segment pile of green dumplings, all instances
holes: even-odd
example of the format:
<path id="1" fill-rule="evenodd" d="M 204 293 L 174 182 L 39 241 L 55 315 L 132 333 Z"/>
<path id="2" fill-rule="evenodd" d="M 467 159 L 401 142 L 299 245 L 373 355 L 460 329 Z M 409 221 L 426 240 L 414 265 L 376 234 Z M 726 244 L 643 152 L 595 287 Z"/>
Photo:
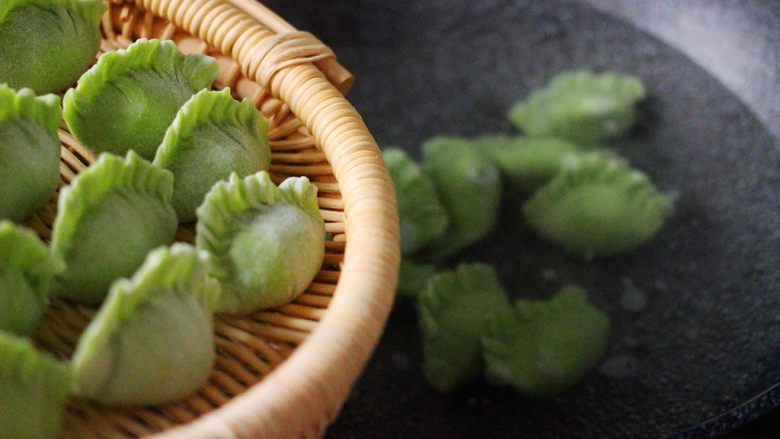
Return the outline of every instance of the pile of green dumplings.
<path id="1" fill-rule="evenodd" d="M 502 197 L 522 202 L 522 217 L 537 234 L 568 252 L 588 258 L 609 258 L 634 250 L 652 239 L 674 212 L 671 200 L 656 189 L 645 174 L 635 169 L 613 150 L 601 147 L 629 133 L 637 120 L 637 106 L 645 97 L 645 88 L 639 80 L 630 76 L 580 70 L 560 73 L 544 87 L 513 106 L 509 114 L 510 122 L 525 134 L 517 136 L 493 134 L 476 138 L 434 137 L 423 144 L 420 165 L 398 148 L 388 148 L 384 153 L 398 198 L 403 258 L 398 286 L 399 296 L 417 299 L 423 348 L 423 370 L 430 383 L 440 391 L 451 391 L 484 375 L 490 383 L 510 385 L 529 398 L 553 398 L 576 383 L 599 362 L 607 347 L 609 317 L 589 303 L 584 288 L 568 284 L 547 301 L 519 300 L 512 306 L 492 267 L 484 264 L 460 264 L 454 269 L 436 273 L 438 267 L 488 235 L 498 220 Z"/>
<path id="2" fill-rule="evenodd" d="M 184 55 L 172 42 L 140 39 L 124 50 L 103 54 L 91 68 L 100 45 L 99 22 L 107 7 L 99 0 L 10 0 L 0 3 L 0 161 L 0 413 L 0 430 L 5 438 L 51 438 L 59 436 L 66 401 L 71 394 L 118 406 L 158 404 L 188 396 L 208 380 L 215 362 L 214 314 L 246 315 L 294 300 L 311 282 L 322 267 L 325 232 L 317 201 L 317 188 L 304 177 L 289 178 L 277 187 L 267 173 L 271 160 L 267 120 L 249 100 L 235 101 L 229 89 L 211 91 L 219 72 L 216 60 L 205 55 Z M 72 361 L 66 364 L 37 351 L 28 340 L 55 295 L 83 305 L 103 305 L 78 342 Z M 60 144 L 57 131 L 63 119 L 74 137 L 99 157 L 60 191 L 50 246 L 20 224 L 53 197 L 59 182 Z M 196 222 L 196 245 L 173 243 L 179 223 Z M 56 94 L 67 90 L 61 106 Z"/>

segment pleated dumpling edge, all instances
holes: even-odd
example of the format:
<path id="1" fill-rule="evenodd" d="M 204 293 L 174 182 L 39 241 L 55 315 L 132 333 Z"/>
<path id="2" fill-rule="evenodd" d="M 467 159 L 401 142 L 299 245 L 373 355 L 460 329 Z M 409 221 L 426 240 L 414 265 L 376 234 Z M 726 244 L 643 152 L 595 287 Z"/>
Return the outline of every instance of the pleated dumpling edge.
<path id="1" fill-rule="evenodd" d="M 97 63 L 79 79 L 77 86 L 66 93 L 64 99 L 64 118 L 74 136 L 87 147 L 98 152 L 104 151 L 120 154 L 132 149 L 148 160 L 152 160 L 169 126 L 180 108 L 192 95 L 205 88 L 209 88 L 218 75 L 219 69 L 215 59 L 201 54 L 183 54 L 172 41 L 138 39 L 126 49 L 108 53 L 100 57 Z"/>
<path id="2" fill-rule="evenodd" d="M 207 195 L 204 202 L 197 211 L 198 219 L 196 240 L 198 248 L 209 251 L 214 257 L 212 274 L 222 282 L 223 292 L 217 311 L 232 314 L 248 314 L 254 311 L 281 305 L 292 300 L 308 286 L 319 271 L 324 257 L 325 227 L 318 207 L 317 188 L 305 177 L 290 177 L 278 187 L 272 182 L 268 173 L 262 171 L 242 179 L 233 173 L 229 180 L 217 183 Z"/>
<path id="3" fill-rule="evenodd" d="M 268 138 L 268 121 L 255 107 L 249 99 L 237 100 L 232 97 L 230 88 L 226 88 L 220 91 L 203 90 L 194 95 L 178 112 L 156 153 L 153 163 L 171 171 L 175 174 L 173 201 L 180 222 L 190 222 L 196 219 L 196 210 L 214 183 L 228 178 L 233 171 L 242 177 L 270 168 L 271 154 Z"/>
<path id="4" fill-rule="evenodd" d="M 153 250 L 132 278 L 115 280 L 105 303 L 83 335 L 73 358 L 76 388 L 78 394 L 112 405 L 135 405 L 156 404 L 187 396 L 203 384 L 211 372 L 215 358 L 212 309 L 218 300 L 220 291 L 218 282 L 208 276 L 210 255 L 187 244 L 178 244 Z"/>
<path id="5" fill-rule="evenodd" d="M 58 213 L 53 225 L 51 251 L 65 260 L 67 267 L 65 274 L 59 280 L 57 292 L 82 303 L 95 304 L 104 298 L 110 285 L 116 278 L 130 276 L 142 262 L 150 250 L 173 241 L 178 222 L 171 201 L 173 186 L 173 176 L 169 171 L 156 167 L 130 150 L 125 158 L 103 153 L 94 164 L 77 176 L 72 183 L 61 191 L 58 206 Z"/>
<path id="6" fill-rule="evenodd" d="M 59 96 L 49 94 L 38 98 L 31 89 L 14 90 L 6 85 L 0 83 L 0 155 L 4 158 L 0 163 L 0 185 L 3 189 L 0 193 L 0 218 L 7 218 L 17 221 L 25 219 L 50 198 L 56 190 L 59 175 L 60 157 L 60 143 L 57 137 L 57 130 L 62 117 Z"/>

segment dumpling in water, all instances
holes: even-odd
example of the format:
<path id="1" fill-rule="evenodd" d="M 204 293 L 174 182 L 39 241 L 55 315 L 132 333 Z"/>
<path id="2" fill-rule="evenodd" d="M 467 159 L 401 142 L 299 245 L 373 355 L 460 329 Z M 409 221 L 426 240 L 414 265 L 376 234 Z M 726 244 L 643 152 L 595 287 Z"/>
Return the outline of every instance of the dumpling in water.
<path id="1" fill-rule="evenodd" d="M 0 409 L 0 430 L 3 439 L 52 439 L 59 438 L 62 431 L 62 423 L 71 384 L 71 371 L 67 365 L 37 352 L 30 342 L 0 330 Z"/>
<path id="2" fill-rule="evenodd" d="M 553 398 L 575 384 L 588 372 L 596 366 L 606 351 L 610 323 L 607 314 L 588 303 L 586 290 L 574 285 L 570 285 L 563 288 L 550 299 L 545 301 L 520 300 L 515 303 L 516 318 L 492 323 L 490 334 L 482 339 L 484 357 L 486 366 L 486 377 L 498 384 L 510 384 L 527 397 L 540 398 Z"/>
<path id="3" fill-rule="evenodd" d="M 215 361 L 215 348 L 212 307 L 219 297 L 219 284 L 208 276 L 208 254 L 185 244 L 176 244 L 169 248 L 161 248 L 151 252 L 144 263 L 131 279 L 120 279 L 113 284 L 107 300 L 81 338 L 73 358 L 73 366 L 77 393 L 106 404 L 127 406 L 159 404 L 188 396 L 204 384 L 211 372 Z"/>
<path id="4" fill-rule="evenodd" d="M 45 311 L 54 276 L 60 274 L 64 269 L 64 263 L 58 257 L 51 255 L 43 242 L 31 231 L 6 221 L 0 221 L 0 329 L 21 335 L 29 335 Z"/>
<path id="5" fill-rule="evenodd" d="M 633 169 L 625 162 L 600 153 L 591 153 L 580 157 L 569 157 L 564 160 L 561 172 L 547 184 L 536 191 L 523 208 L 524 217 L 530 226 L 540 235 L 558 244 L 572 252 L 596 256 L 613 256 L 633 250 L 650 240 L 663 226 L 674 211 L 670 199 L 658 191 L 644 173 Z"/>
<path id="6" fill-rule="evenodd" d="M 448 221 L 447 213 L 440 200 L 433 183 L 423 172 L 419 165 L 402 150 L 397 148 L 388 148 L 382 153 L 391 176 L 396 194 L 401 232 L 401 248 L 404 255 L 414 254 L 436 240 L 442 237 L 447 229 Z"/>
<path id="7" fill-rule="evenodd" d="M 583 154 L 582 148 L 568 141 L 554 138 L 517 136 L 513 137 L 490 135 L 475 139 L 474 142 L 478 148 L 484 149 L 487 154 L 491 156 L 505 178 L 512 193 L 517 192 L 525 193 L 534 190 L 554 177 L 559 172 L 562 160 L 564 156 Z"/>
<path id="8" fill-rule="evenodd" d="M 100 46 L 101 37 L 99 26 L 101 18 L 106 10 L 105 4 L 98 0 L 3 0 L 0 4 L 0 75 L 0 83 L 5 83 L 15 88 L 29 87 L 39 94 L 59 92 L 72 85 L 94 60 Z"/>
<path id="9" fill-rule="evenodd" d="M 111 154 L 102 154 L 97 162 L 80 174 L 60 195 L 58 213 L 53 226 L 51 251 L 66 262 L 67 268 L 56 289 L 57 293 L 82 303 L 93 304 L 100 302 L 106 295 L 111 284 L 116 278 L 129 276 L 139 267 L 150 250 L 173 241 L 178 222 L 171 201 L 173 186 L 173 175 L 168 171 L 154 166 L 130 150 L 125 159 Z"/>
<path id="10" fill-rule="evenodd" d="M 76 88 L 69 90 L 64 99 L 64 117 L 73 135 L 86 146 L 98 152 L 105 151 L 123 155 L 131 148 L 147 160 L 152 160 L 167 130 L 181 106 L 201 89 L 210 87 L 218 74 L 218 65 L 213 58 L 197 54 L 185 55 L 170 41 L 140 39 L 124 50 L 104 54 L 94 66 L 80 78 Z"/>
<path id="11" fill-rule="evenodd" d="M 470 140 L 455 137 L 437 136 L 423 143 L 423 170 L 433 183 L 449 218 L 449 225 L 446 233 L 431 245 L 431 258 L 438 259 L 449 256 L 477 242 L 490 232 L 498 220 L 501 196 L 501 183 L 499 170 L 490 158 L 477 149 Z"/>
<path id="12" fill-rule="evenodd" d="M 416 263 L 407 258 L 403 258 L 400 265 L 397 290 L 398 297 L 417 298 L 426 287 L 429 279 L 436 274 L 436 266 L 431 264 L 424 264 Z"/>
<path id="13" fill-rule="evenodd" d="M 556 75 L 545 88 L 533 92 L 525 99 L 517 103 L 510 111 L 509 118 L 513 124 L 531 136 L 548 136 L 564 138 L 583 145 L 597 145 L 620 137 L 628 133 L 633 127 L 636 120 L 636 105 L 646 97 L 646 91 L 641 81 L 636 77 L 611 73 L 596 74 L 586 70 L 564 72 Z"/>
<path id="14" fill-rule="evenodd" d="M 18 221 L 25 219 L 50 198 L 56 189 L 59 175 L 60 151 L 60 144 L 57 137 L 57 131 L 61 118 L 60 99 L 54 95 L 38 97 L 29 89 L 23 89 L 18 92 L 4 85 L 0 85 L 0 189 L 0 217 Z"/>
<path id="15" fill-rule="evenodd" d="M 202 202 L 206 194 L 216 182 L 227 179 L 233 171 L 242 177 L 270 168 L 271 154 L 268 141 L 268 122 L 247 98 L 240 102 L 231 97 L 229 88 L 221 91 L 203 90 L 191 98 L 179 111 L 173 123 L 168 129 L 162 144 L 158 149 L 153 164 L 171 170 L 175 175 L 174 184 L 173 203 L 180 222 L 190 222 L 196 219 L 195 211 Z"/>
<path id="16" fill-rule="evenodd" d="M 512 310 L 506 293 L 500 284 L 496 272 L 491 266 L 483 264 L 460 264 L 456 269 L 438 274 L 429 279 L 426 288 L 418 295 L 418 304 L 423 351 L 423 369 L 427 379 L 438 391 L 446 392 L 468 383 L 482 375 L 483 366 L 481 354 L 481 338 L 488 335 L 489 327 L 497 322 L 513 318 Z"/>
<path id="17" fill-rule="evenodd" d="M 198 208 L 197 247 L 210 252 L 214 257 L 212 274 L 221 281 L 223 292 L 217 311 L 230 314 L 247 314 L 257 310 L 281 305 L 292 300 L 308 286 L 319 271 L 324 255 L 324 224 L 317 205 L 317 188 L 304 177 L 287 178 L 279 187 L 275 186 L 266 172 L 262 171 L 242 179 L 233 173 L 228 181 L 218 182 L 207 195 L 203 205 Z"/>

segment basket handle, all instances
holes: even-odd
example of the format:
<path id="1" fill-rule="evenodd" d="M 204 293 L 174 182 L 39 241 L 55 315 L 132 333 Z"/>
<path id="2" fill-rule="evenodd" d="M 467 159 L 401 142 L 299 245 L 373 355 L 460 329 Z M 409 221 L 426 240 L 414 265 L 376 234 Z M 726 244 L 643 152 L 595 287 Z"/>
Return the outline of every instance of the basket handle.
<path id="1" fill-rule="evenodd" d="M 254 0 L 227 0 L 231 3 L 276 33 L 281 34 L 296 32 L 297 29 L 263 4 Z M 313 62 L 325 75 L 331 83 L 345 95 L 346 95 L 354 84 L 355 78 L 348 70 L 341 65 L 333 57 Z"/>

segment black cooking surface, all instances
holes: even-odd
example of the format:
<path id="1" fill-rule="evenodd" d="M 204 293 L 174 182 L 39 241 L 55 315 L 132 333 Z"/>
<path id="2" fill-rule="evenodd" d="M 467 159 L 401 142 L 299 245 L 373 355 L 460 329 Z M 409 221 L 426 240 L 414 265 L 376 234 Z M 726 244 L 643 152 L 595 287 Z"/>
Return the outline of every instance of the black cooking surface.
<path id="1" fill-rule="evenodd" d="M 566 255 L 530 232 L 517 215 L 512 202 L 505 203 L 501 224 L 481 243 L 465 252 L 460 260 L 495 264 L 507 289 L 513 297 L 547 297 L 565 283 L 576 282 L 590 290 L 592 301 L 611 315 L 614 330 L 603 365 L 578 386 L 551 402 L 529 401 L 507 388 L 494 388 L 481 381 L 451 395 L 438 394 L 428 386 L 419 367 L 421 359 L 415 305 L 399 300 L 377 351 L 328 437 L 341 438 L 658 437 L 678 432 L 734 408 L 780 380 L 780 148 L 752 112 L 720 82 L 682 54 L 632 26 L 576 1 L 457 1 L 385 2 L 380 0 L 309 2 L 265 2 L 298 26 L 314 32 L 334 48 L 342 63 L 359 77 L 350 97 L 382 146 L 399 145 L 419 157 L 420 142 L 436 134 L 474 135 L 511 130 L 504 116 L 512 103 L 559 71 L 580 66 L 638 74 L 650 92 L 639 128 L 616 148 L 676 200 L 677 214 L 652 243 L 624 257 L 592 262 Z M 625 293 L 646 297 L 646 306 L 635 312 L 620 303 Z M 720 423 L 707 431 L 722 430 Z"/>

